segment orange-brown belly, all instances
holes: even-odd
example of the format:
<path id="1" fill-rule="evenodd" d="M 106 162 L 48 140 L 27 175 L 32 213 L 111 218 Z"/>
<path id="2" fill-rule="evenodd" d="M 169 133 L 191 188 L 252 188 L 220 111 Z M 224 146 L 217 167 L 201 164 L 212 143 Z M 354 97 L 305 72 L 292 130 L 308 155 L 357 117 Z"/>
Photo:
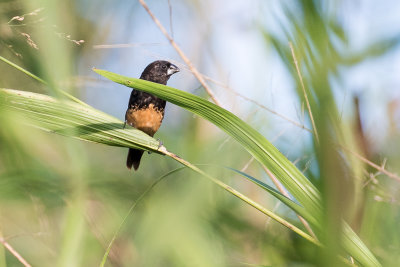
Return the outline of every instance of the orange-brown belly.
<path id="1" fill-rule="evenodd" d="M 149 107 L 142 109 L 128 109 L 126 115 L 126 119 L 128 124 L 146 133 L 152 137 L 157 131 L 162 123 L 164 112 L 154 108 L 154 104 L 150 104 Z"/>

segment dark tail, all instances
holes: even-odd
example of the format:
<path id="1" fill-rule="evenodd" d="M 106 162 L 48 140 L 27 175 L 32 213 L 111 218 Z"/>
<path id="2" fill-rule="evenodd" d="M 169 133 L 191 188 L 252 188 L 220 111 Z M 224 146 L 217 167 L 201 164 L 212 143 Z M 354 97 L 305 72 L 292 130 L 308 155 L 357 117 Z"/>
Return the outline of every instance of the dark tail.
<path id="1" fill-rule="evenodd" d="M 129 149 L 126 165 L 128 169 L 131 169 L 133 165 L 134 170 L 137 170 L 140 164 L 140 161 L 144 151 L 135 149 Z"/>

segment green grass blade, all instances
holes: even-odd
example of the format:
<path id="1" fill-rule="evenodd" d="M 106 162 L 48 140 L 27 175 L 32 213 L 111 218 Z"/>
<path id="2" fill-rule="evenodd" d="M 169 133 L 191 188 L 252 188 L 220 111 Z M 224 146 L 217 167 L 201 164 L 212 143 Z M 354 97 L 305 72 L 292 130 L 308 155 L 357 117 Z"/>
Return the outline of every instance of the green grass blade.
<path id="1" fill-rule="evenodd" d="M 205 177 L 223 189 L 227 191 L 243 201 L 248 204 L 252 206 L 261 212 L 283 225 L 295 232 L 307 240 L 319 246 L 321 245 L 318 241 L 294 225 L 290 223 L 284 219 L 273 212 L 234 189 L 230 186 L 226 184 L 212 176 L 209 175 L 197 167 L 181 158 L 174 155 L 166 150 L 165 154 L 173 158 L 177 161 L 186 166 Z"/>
<path id="2" fill-rule="evenodd" d="M 104 267 L 113 244 L 118 235 L 122 229 L 123 226 L 128 217 L 132 214 L 135 208 L 148 193 L 162 180 L 168 176 L 177 172 L 181 170 L 185 169 L 185 167 L 182 167 L 175 169 L 161 176 L 152 183 L 135 201 L 131 206 L 127 213 L 123 219 L 117 230 L 110 241 L 99 266 Z"/>
<path id="3" fill-rule="evenodd" d="M 353 255 L 358 255 L 353 257 L 358 259 L 362 258 L 367 257 L 366 261 L 363 262 L 367 266 L 380 266 L 380 264 L 360 239 L 350 227 L 346 222 L 343 225 L 343 242 L 342 240 L 343 247 Z M 295 212 L 301 216 L 313 225 L 318 227 L 321 231 L 321 225 L 317 221 L 315 217 L 308 213 L 305 209 L 286 197 L 276 190 L 259 180 L 245 173 L 238 170 L 231 168 L 227 168 L 238 173 L 257 185 L 267 191 L 281 201 Z M 348 264 L 349 263 L 342 258 L 341 259 L 344 263 Z"/>
<path id="4" fill-rule="evenodd" d="M 263 189 L 267 191 L 282 202 L 296 213 L 313 225 L 316 226 L 320 227 L 315 217 L 309 213 L 306 209 L 285 196 L 281 193 L 275 189 L 261 181 L 241 171 L 231 168 L 227 168 L 235 172 L 236 172 Z"/>
<path id="5" fill-rule="evenodd" d="M 24 122 L 47 131 L 77 138 L 83 140 L 115 146 L 127 147 L 143 149 L 165 154 L 173 158 L 179 162 L 211 180 L 214 183 L 242 200 L 300 235 L 311 242 L 319 244 L 316 240 L 301 230 L 280 217 L 219 180 L 210 176 L 188 162 L 167 151 L 164 146 L 159 149 L 159 142 L 151 137 L 138 130 L 132 128 L 122 129 L 123 123 L 117 119 L 93 108 L 69 101 L 58 100 L 45 95 L 8 89 L 0 89 L 0 106 L 16 111 L 21 111 L 25 119 Z M 345 234 L 348 241 L 344 243 L 350 254 L 359 261 L 365 263 L 366 266 L 379 266 L 373 255 L 369 251 L 358 237 L 351 231 L 346 231 Z M 313 214 L 304 204 L 299 201 L 307 211 Z M 262 151 L 256 151 L 262 159 Z M 235 129 L 247 130 L 242 128 L 231 126 Z M 148 83 L 151 86 L 156 84 Z M 220 116 L 214 115 L 217 119 Z M 252 147 L 253 150 L 258 147 Z M 188 99 L 192 100 L 189 95 Z"/>
<path id="6" fill-rule="evenodd" d="M 318 191 L 310 181 L 283 155 L 263 136 L 249 125 L 230 112 L 198 96 L 166 86 L 139 79 L 131 78 L 102 70 L 94 69 L 95 72 L 115 82 L 153 94 L 167 101 L 182 107 L 208 120 L 234 138 L 251 154 L 262 164 L 268 167 L 271 171 L 282 183 L 296 199 L 303 206 L 311 213 L 316 215 L 321 213 L 320 198 Z"/>
<path id="7" fill-rule="evenodd" d="M 0 55 L 0 60 L 6 63 L 20 71 L 36 80 L 41 83 L 45 85 L 48 85 L 48 83 L 44 80 L 32 73 L 18 65 L 12 62 L 1 56 Z M 57 90 L 57 91 L 73 101 L 86 106 L 90 106 L 88 104 L 84 102 L 73 96 L 65 91 L 61 90 Z"/>
<path id="8" fill-rule="evenodd" d="M 42 79 L 39 77 L 28 71 L 16 64 L 5 58 L 1 56 L 0 55 L 0 60 L 6 63 L 20 71 L 36 80 L 43 84 L 47 85 L 47 82 Z"/>
<path id="9" fill-rule="evenodd" d="M 117 119 L 93 108 L 85 106 L 69 101 L 61 101 L 45 95 L 8 89 L 0 89 L 0 107 L 4 107 L 9 110 L 22 111 L 26 121 L 33 126 L 51 132 L 73 137 L 79 139 L 108 145 L 137 148 L 164 154 L 172 158 L 187 167 L 207 178 L 217 185 L 258 210 L 295 232 L 304 238 L 315 244 L 319 244 L 316 240 L 295 226 L 268 209 L 215 178 L 207 174 L 192 164 L 170 152 L 163 146 L 159 147 L 159 142 L 141 131 L 132 128 L 128 129 L 122 129 L 123 123 Z"/>
<path id="10" fill-rule="evenodd" d="M 370 252 L 368 248 L 351 228 L 347 223 L 344 223 L 342 228 L 343 230 L 342 240 L 342 244 L 345 250 L 362 264 L 362 266 L 381 266 L 380 262 L 376 259 L 374 255 Z"/>
<path id="11" fill-rule="evenodd" d="M 93 108 L 69 101 L 60 101 L 48 96 L 29 92 L 7 89 L 0 89 L 0 104 L 9 109 L 22 112 L 25 119 L 24 122 L 30 124 L 35 127 L 40 128 L 46 131 L 68 136 L 72 136 L 79 139 L 99 143 L 115 146 L 137 148 L 157 152 L 159 146 L 159 142 L 141 131 L 128 126 L 125 130 L 123 124 L 120 120 Z"/>
<path id="12" fill-rule="evenodd" d="M 322 211 L 320 194 L 313 184 L 281 153 L 263 136 L 249 125 L 230 112 L 202 98 L 186 92 L 167 86 L 139 79 L 132 78 L 113 73 L 105 70 L 94 69 L 95 72 L 113 81 L 129 87 L 153 94 L 167 101 L 182 107 L 206 119 L 218 127 L 236 140 L 252 155 L 262 164 L 268 168 L 306 210 L 316 218 L 320 218 Z M 376 259 L 355 233 L 351 231 L 343 231 L 344 240 L 351 240 L 351 242 L 345 241 L 343 245 L 347 252 L 363 265 L 368 266 L 381 266 Z M 345 229 L 348 227 L 345 223 Z"/>

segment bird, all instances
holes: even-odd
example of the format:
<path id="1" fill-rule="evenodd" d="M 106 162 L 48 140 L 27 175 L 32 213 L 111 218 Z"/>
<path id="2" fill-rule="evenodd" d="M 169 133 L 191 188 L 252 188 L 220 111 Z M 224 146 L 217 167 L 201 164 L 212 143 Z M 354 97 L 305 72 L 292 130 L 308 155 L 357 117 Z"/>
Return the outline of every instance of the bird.
<path id="1" fill-rule="evenodd" d="M 164 113 L 166 105 L 166 101 L 159 98 L 151 94 L 134 89 L 133 89 L 131 93 L 127 110 L 125 116 L 125 125 L 127 124 L 142 131 L 152 137 L 153 137 L 161 125 L 164 117 Z M 141 79 L 165 85 L 171 76 L 175 73 L 179 72 L 180 70 L 176 65 L 164 60 L 158 60 L 151 63 L 145 68 L 140 77 Z M 141 158 L 144 151 L 136 149 L 129 148 L 126 165 L 129 170 L 133 167 L 135 171 L 139 168 Z"/>

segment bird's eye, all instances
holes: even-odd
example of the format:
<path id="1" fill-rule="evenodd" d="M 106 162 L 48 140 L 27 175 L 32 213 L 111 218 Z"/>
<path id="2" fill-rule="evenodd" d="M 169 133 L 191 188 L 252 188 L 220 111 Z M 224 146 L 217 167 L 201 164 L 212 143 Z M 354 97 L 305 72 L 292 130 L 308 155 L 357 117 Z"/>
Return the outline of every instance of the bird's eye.
<path id="1" fill-rule="evenodd" d="M 168 67 L 166 65 L 162 65 L 162 69 L 166 69 Z"/>

